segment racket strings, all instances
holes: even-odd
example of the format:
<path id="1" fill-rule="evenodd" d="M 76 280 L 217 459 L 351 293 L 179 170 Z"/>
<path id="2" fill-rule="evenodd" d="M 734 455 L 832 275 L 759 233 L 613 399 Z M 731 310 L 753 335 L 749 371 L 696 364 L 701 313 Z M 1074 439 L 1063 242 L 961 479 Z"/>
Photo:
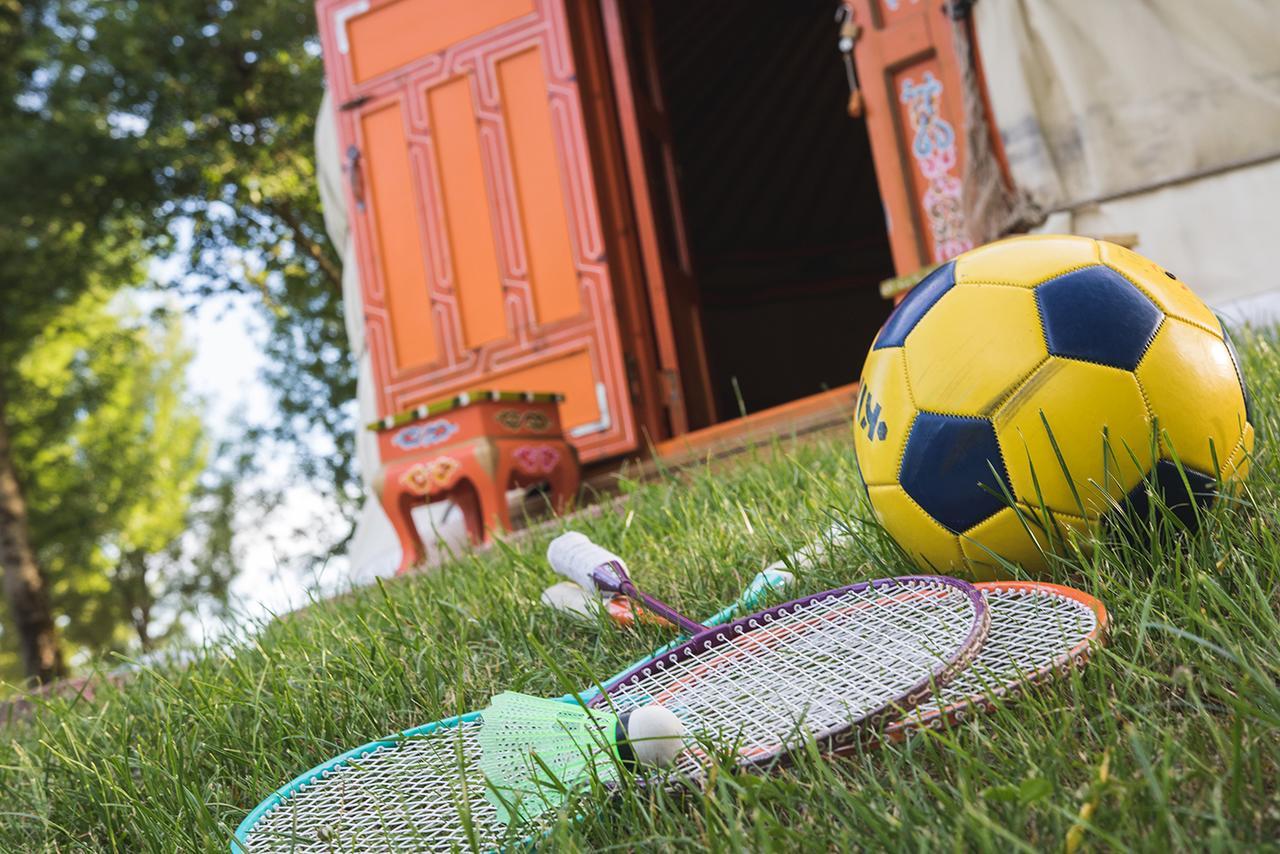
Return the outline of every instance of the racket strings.
<path id="1" fill-rule="evenodd" d="M 357 759 L 347 761 L 297 790 L 258 821 L 248 838 L 249 852 L 317 852 L 401 849 L 408 844 L 415 850 L 433 851 L 469 850 L 476 842 L 485 847 L 501 840 L 508 829 L 498 821 L 496 809 L 484 798 L 485 782 L 478 769 L 480 720 L 463 722 L 378 748 Z M 475 839 L 466 831 L 469 822 Z"/>
<path id="2" fill-rule="evenodd" d="M 1003 692 L 1013 685 L 1031 681 L 1068 662 L 1086 647 L 1099 628 L 1097 615 L 1088 604 L 1049 590 L 1015 588 L 985 592 L 992 617 L 988 637 L 975 660 L 952 681 L 908 716 L 908 721 L 935 716 L 952 707 L 974 703 Z"/>
<path id="3" fill-rule="evenodd" d="M 837 594 L 792 607 L 777 616 L 764 615 L 738 630 L 721 632 L 706 647 L 686 660 L 668 656 L 653 662 L 639 682 L 615 689 L 613 703 L 620 710 L 660 699 L 695 732 L 745 737 L 744 757 L 765 756 L 810 734 L 854 721 L 898 698 L 925 674 L 935 670 L 962 646 L 975 618 L 973 604 L 962 592 L 919 583 Z M 401 849 L 437 851 L 496 847 L 510 833 L 484 796 L 485 782 L 479 771 L 481 720 L 472 720 L 381 747 L 339 765 L 296 790 L 260 818 L 247 838 L 249 852 Z M 688 772 L 702 767 L 689 751 L 680 761 Z"/>
<path id="4" fill-rule="evenodd" d="M 656 660 L 640 674 L 610 690 L 610 698 L 619 711 L 653 701 L 665 704 L 699 739 L 732 744 L 744 760 L 767 758 L 809 737 L 845 728 L 901 699 L 925 677 L 939 670 L 962 650 L 975 622 L 975 604 L 962 590 L 914 583 L 847 591 L 786 608 L 776 616 L 761 618 L 716 635 L 712 642 L 684 657 L 672 655 Z M 679 762 L 681 769 L 695 774 L 701 765 L 701 748 L 693 748 Z"/>

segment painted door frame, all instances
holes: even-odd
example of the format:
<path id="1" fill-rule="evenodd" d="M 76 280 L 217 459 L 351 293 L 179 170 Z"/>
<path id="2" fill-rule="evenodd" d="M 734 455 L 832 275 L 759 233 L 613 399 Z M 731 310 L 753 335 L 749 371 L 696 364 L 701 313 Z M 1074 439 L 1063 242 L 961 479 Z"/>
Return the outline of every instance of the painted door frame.
<path id="1" fill-rule="evenodd" d="M 637 61 L 646 67 L 638 70 L 632 60 L 622 5 L 627 0 L 598 0 L 617 111 L 618 124 L 636 224 L 635 235 L 642 257 L 664 402 L 668 409 L 673 436 L 688 432 L 691 428 L 718 423 L 705 345 L 695 296 L 686 295 L 677 306 L 670 290 L 677 285 L 691 286 L 693 276 L 682 221 L 672 224 L 677 246 L 664 248 L 657 227 L 658 214 L 651 182 L 662 182 L 674 216 L 679 219 L 681 202 L 668 138 L 663 143 L 663 175 L 654 175 L 646 160 L 640 111 L 644 109 L 651 122 L 664 122 L 661 103 L 640 103 L 635 75 L 637 71 L 651 75 L 651 89 L 656 71 L 651 53 L 647 53 Z M 683 360 L 672 313 L 678 310 L 691 313 Z"/>

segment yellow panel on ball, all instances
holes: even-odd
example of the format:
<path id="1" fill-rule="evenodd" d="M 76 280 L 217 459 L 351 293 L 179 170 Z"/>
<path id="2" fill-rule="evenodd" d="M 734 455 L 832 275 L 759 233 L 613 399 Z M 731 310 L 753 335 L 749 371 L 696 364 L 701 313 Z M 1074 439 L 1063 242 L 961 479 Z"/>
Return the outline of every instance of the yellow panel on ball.
<path id="1" fill-rule="evenodd" d="M 864 365 L 855 416 L 855 451 L 864 482 L 870 485 L 896 483 L 904 447 L 916 412 L 908 386 L 903 350 L 899 347 L 871 351 Z"/>
<path id="2" fill-rule="evenodd" d="M 963 556 L 956 536 L 936 522 L 897 485 L 868 486 L 872 506 L 880 523 L 921 568 L 927 571 L 946 572 L 963 565 Z"/>
<path id="3" fill-rule="evenodd" d="M 972 250 L 957 257 L 954 274 L 957 285 L 969 283 L 989 283 L 1013 285 L 1030 288 L 1046 280 L 1078 268 L 1099 263 L 1097 242 L 1092 239 L 1068 235 L 1027 235 L 1007 239 Z"/>
<path id="4" fill-rule="evenodd" d="M 905 340 L 907 371 L 915 404 L 919 409 L 945 414 L 968 415 L 989 415 L 1013 389 L 1047 358 L 1034 291 L 1017 288 L 975 285 L 954 287 L 929 311 Z"/>
<path id="5" fill-rule="evenodd" d="M 1151 459 L 1151 427 L 1144 399 L 1132 372 L 1081 361 L 1051 357 L 994 413 L 993 422 L 1017 499 L 1038 507 L 1037 482 L 1045 505 L 1055 512 L 1080 516 L 1082 503 L 1086 515 L 1097 515 L 1111 508 L 1107 496 L 1119 500 L 1142 478 Z M 1144 468 L 1140 469 L 1132 460 L 1135 455 Z M 1060 464 L 1054 442 L 1063 457 Z"/>
<path id="6" fill-rule="evenodd" d="M 1103 241 L 1098 241 L 1102 261 L 1131 280 L 1169 315 L 1205 328 L 1220 337 L 1222 333 L 1218 319 L 1204 302 L 1185 284 L 1167 274 L 1163 268 L 1141 255 L 1127 248 Z"/>
<path id="7" fill-rule="evenodd" d="M 1051 513 L 1047 524 L 1040 509 L 1006 507 L 960 536 L 960 545 L 971 572 L 977 580 L 991 580 L 1010 577 L 1005 567 L 996 559 L 995 555 L 1021 567 L 1030 575 L 1044 575 L 1049 568 L 1043 553 L 1061 551 L 1066 538 L 1087 533 L 1089 525 L 1082 517 Z"/>
<path id="8" fill-rule="evenodd" d="M 1177 457 L 1185 466 L 1216 478 L 1218 467 L 1224 465 L 1239 442 L 1247 421 L 1244 397 L 1235 366 L 1227 346 L 1209 331 L 1180 320 L 1167 317 L 1135 372 L 1160 431 L 1162 444 L 1169 441 Z"/>

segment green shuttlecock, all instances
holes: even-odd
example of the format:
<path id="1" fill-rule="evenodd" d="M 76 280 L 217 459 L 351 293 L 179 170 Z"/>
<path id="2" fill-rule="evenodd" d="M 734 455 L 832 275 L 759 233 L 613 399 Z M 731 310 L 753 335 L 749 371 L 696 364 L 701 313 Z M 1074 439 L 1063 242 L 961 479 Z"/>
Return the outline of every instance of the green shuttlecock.
<path id="1" fill-rule="evenodd" d="M 594 778 L 606 783 L 616 781 L 622 769 L 638 770 L 641 766 L 668 767 L 683 748 L 687 731 L 676 716 L 658 704 L 639 707 L 620 716 L 604 710 L 586 709 L 580 705 L 510 692 L 495 695 L 483 713 L 479 741 L 481 752 L 480 768 L 487 779 L 486 799 L 498 809 L 499 819 L 506 824 L 527 821 L 547 810 L 557 808 L 571 790 L 587 785 Z"/>

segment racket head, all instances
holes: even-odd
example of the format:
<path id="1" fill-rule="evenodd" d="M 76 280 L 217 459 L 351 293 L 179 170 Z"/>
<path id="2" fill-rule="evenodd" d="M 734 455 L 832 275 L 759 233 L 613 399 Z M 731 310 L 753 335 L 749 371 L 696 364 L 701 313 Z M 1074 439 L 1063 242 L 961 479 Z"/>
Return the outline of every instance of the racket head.
<path id="1" fill-rule="evenodd" d="M 988 607 L 981 593 L 969 582 L 943 576 L 906 576 L 861 582 L 797 599 L 703 632 L 664 654 L 639 664 L 590 702 L 592 706 L 610 705 L 618 712 L 651 702 L 665 704 L 695 735 L 745 734 L 748 720 L 752 730 L 738 751 L 740 766 L 767 767 L 787 760 L 789 752 L 811 737 L 825 753 L 855 749 L 889 722 L 904 715 L 961 672 L 979 650 L 989 630 Z M 701 775 L 701 749 L 695 746 L 683 754 L 677 766 L 692 777 Z M 860 667 L 876 674 L 876 682 L 849 672 Z M 806 699 L 789 693 L 811 692 Z M 935 629 L 931 640 L 920 634 Z"/>
<path id="2" fill-rule="evenodd" d="M 271 794 L 245 817 L 234 833 L 232 852 L 286 851 L 315 852 L 350 849 L 352 840 L 368 840 L 363 832 L 387 828 L 370 828 L 350 808 L 350 801 L 403 785 L 408 792 L 424 786 L 442 796 L 415 800 L 413 806 L 426 841 L 438 844 L 441 850 L 474 846 L 475 838 L 483 842 L 501 838 L 506 828 L 498 822 L 496 811 L 483 797 L 484 781 L 477 768 L 478 731 L 482 724 L 481 713 L 477 711 L 411 728 L 355 748 L 311 768 Z M 343 797 L 343 773 L 356 768 L 362 773 L 361 787 L 349 800 Z M 433 761 L 444 752 L 456 754 L 452 769 L 447 762 Z M 397 830 L 404 835 L 390 841 L 405 841 L 414 828 L 401 826 Z M 317 796 L 322 787 L 337 787 L 336 791 Z M 332 834 L 322 838 L 313 829 L 324 828 Z M 463 800 L 468 816 L 461 816 Z M 312 797 L 294 799 L 302 792 Z M 287 803 L 288 810 L 277 809 Z"/>
<path id="3" fill-rule="evenodd" d="M 896 742 L 921 729 L 940 729 L 993 709 L 996 703 L 1087 664 L 1095 647 L 1105 644 L 1110 626 L 1109 616 L 1104 604 L 1091 595 L 1067 586 L 1043 582 L 1021 581 L 994 581 L 975 584 L 988 603 L 991 627 L 983 647 L 964 672 L 907 715 L 886 726 L 885 737 Z"/>
<path id="4" fill-rule="evenodd" d="M 507 840 L 518 840 L 538 831 L 537 825 L 524 827 L 513 839 L 510 829 L 498 820 L 497 812 L 484 797 L 485 783 L 478 767 L 479 750 L 478 733 L 483 724 L 480 712 L 476 711 L 399 732 L 357 747 L 311 768 L 275 791 L 250 812 L 235 830 L 231 846 L 232 852 L 328 852 L 369 846 L 361 832 L 412 832 L 412 828 L 400 829 L 383 814 L 384 828 L 356 824 L 362 819 L 349 806 L 370 791 L 388 791 L 404 784 L 417 795 L 411 807 L 418 824 L 434 835 L 421 841 L 413 849 L 447 851 L 492 848 Z M 707 621 L 721 624 L 743 609 L 751 608 L 792 580 L 790 573 L 766 571 L 756 575 L 735 601 Z M 348 771 L 376 766 L 379 779 L 366 772 L 361 788 L 353 784 L 349 798 L 329 797 L 327 792 L 318 798 L 315 812 L 304 804 L 306 825 L 290 815 L 302 801 L 296 796 L 320 796 L 321 787 L 336 786 L 340 796 L 343 776 Z M 431 768 L 415 768 L 412 761 L 416 751 L 428 752 L 435 748 L 457 752 L 451 769 L 447 764 L 432 779 Z M 593 685 L 577 695 L 566 695 L 560 699 L 573 703 L 585 702 L 599 692 Z M 329 816 L 322 810 L 335 807 L 336 811 L 325 823 L 312 825 L 308 816 Z M 601 684 L 608 686 L 635 667 L 633 663 Z M 390 837 L 384 847 L 407 847 L 402 837 Z M 676 640 L 651 653 L 649 657 L 663 654 L 681 643 Z M 316 836 L 316 826 L 331 832 L 325 840 Z M 466 821 L 460 803 L 466 802 Z"/>

